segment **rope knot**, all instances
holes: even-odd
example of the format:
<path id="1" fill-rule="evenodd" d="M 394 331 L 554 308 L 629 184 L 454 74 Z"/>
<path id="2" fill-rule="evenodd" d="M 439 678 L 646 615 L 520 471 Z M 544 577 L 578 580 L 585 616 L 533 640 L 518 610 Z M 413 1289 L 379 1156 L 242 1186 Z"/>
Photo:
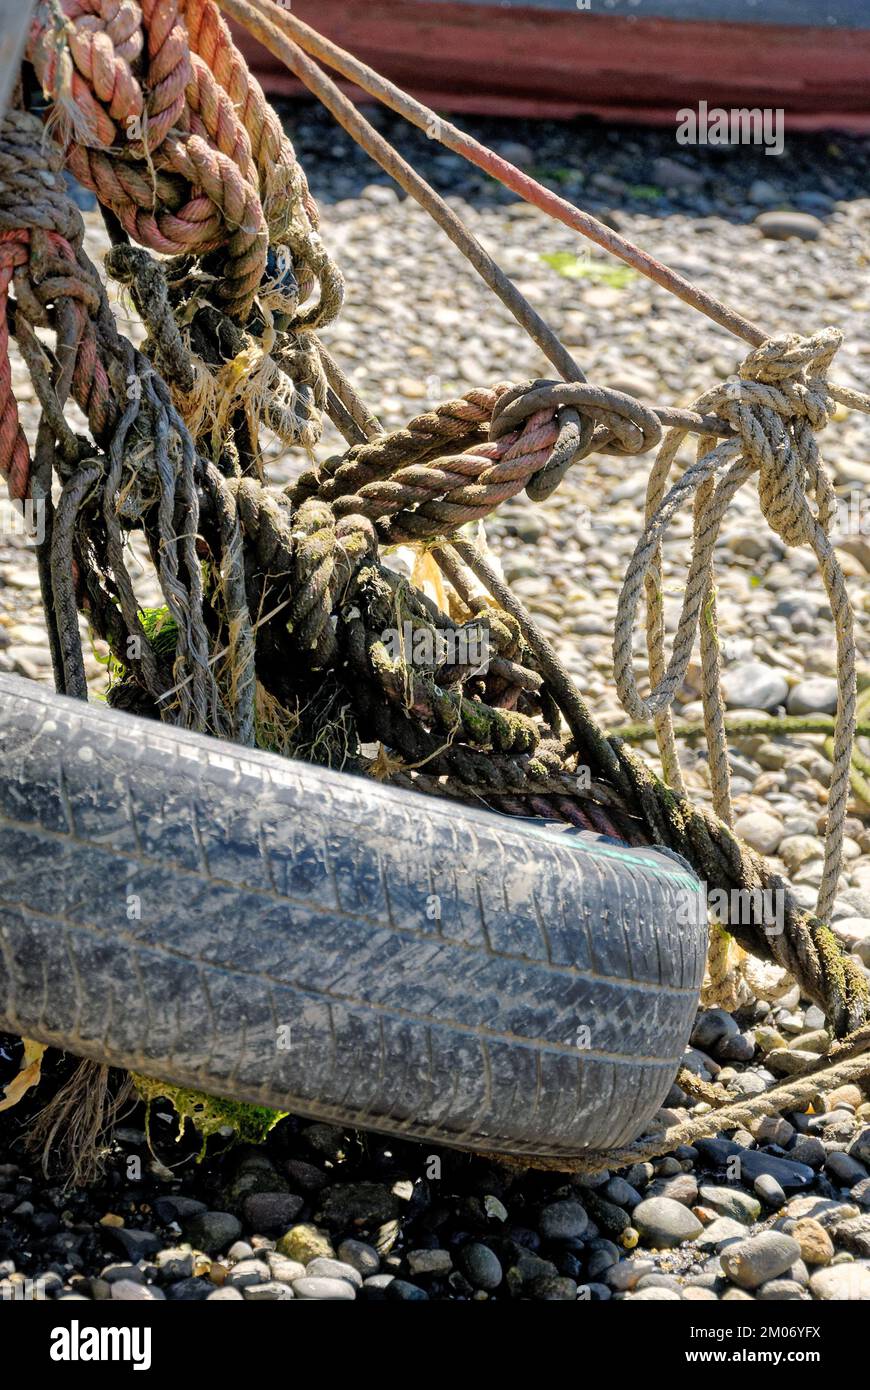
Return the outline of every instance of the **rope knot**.
<path id="1" fill-rule="evenodd" d="M 808 337 L 790 333 L 769 339 L 750 352 L 739 368 L 739 376 L 703 398 L 730 422 L 740 442 L 744 465 L 759 474 L 758 487 L 761 509 L 770 526 L 788 547 L 811 543 L 818 526 L 827 531 L 835 506 L 829 482 L 820 469 L 815 434 L 827 426 L 834 403 L 826 373 L 843 339 L 837 328 L 826 328 Z M 807 492 L 816 495 L 818 515 L 810 508 Z"/>
<path id="2" fill-rule="evenodd" d="M 843 340 L 842 332 L 834 327 L 827 327 L 811 335 L 788 334 L 771 337 L 748 354 L 738 371 L 742 379 L 768 384 L 797 379 L 823 378 Z"/>
<path id="3" fill-rule="evenodd" d="M 836 328 L 827 328 L 807 337 L 792 335 L 769 339 L 748 354 L 737 377 L 713 389 L 695 402 L 696 418 L 708 410 L 728 420 L 734 435 L 716 442 L 712 431 L 700 434 L 697 459 L 667 491 L 667 482 L 687 429 L 678 425 L 664 439 L 648 482 L 644 530 L 628 567 L 618 606 L 613 659 L 619 698 L 632 717 L 654 722 L 667 782 L 679 793 L 684 790 L 669 712 L 687 671 L 696 636 L 700 637 L 702 694 L 715 812 L 727 825 L 733 822 L 721 684 L 721 654 L 718 642 L 713 554 L 722 520 L 734 494 L 757 473 L 759 501 L 766 521 L 787 546 L 807 544 L 816 556 L 831 608 L 837 640 L 838 703 L 826 831 L 825 864 L 815 914 L 821 923 L 829 917 L 840 871 L 856 705 L 856 662 L 852 614 L 842 570 L 829 536 L 838 501 L 819 454 L 815 433 L 826 425 L 835 401 L 870 413 L 870 397 L 828 380 L 827 372 L 843 338 Z M 690 502 L 694 510 L 694 538 L 683 602 L 670 659 L 665 658 L 660 546 L 673 516 Z M 642 592 L 647 599 L 647 639 L 651 692 L 642 699 L 633 670 L 633 632 Z"/>

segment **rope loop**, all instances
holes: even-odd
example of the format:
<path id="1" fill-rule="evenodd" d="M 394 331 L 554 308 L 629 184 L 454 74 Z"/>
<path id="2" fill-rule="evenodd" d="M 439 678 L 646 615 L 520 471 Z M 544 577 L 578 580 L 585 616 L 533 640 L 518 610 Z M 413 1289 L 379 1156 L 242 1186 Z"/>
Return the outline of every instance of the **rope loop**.
<path id="1" fill-rule="evenodd" d="M 678 790 L 683 790 L 670 713 L 685 676 L 700 627 L 704 717 L 716 813 L 730 826 L 732 820 L 713 568 L 714 549 L 726 508 L 741 485 L 757 474 L 760 506 L 769 525 L 787 546 L 809 545 L 816 555 L 835 621 L 839 693 L 826 836 L 825 863 L 816 911 L 821 920 L 828 919 L 839 879 L 857 696 L 853 618 L 843 573 L 828 535 L 836 506 L 836 496 L 820 458 L 815 434 L 827 425 L 837 389 L 829 386 L 826 374 L 843 338 L 839 330 L 830 327 L 810 336 L 790 335 L 769 339 L 747 355 L 737 378 L 712 389 L 694 404 L 696 413 L 712 412 L 732 426 L 734 437 L 715 443 L 710 436 L 700 436 L 696 461 L 665 494 L 667 479 L 687 431 L 679 428 L 668 431 L 648 483 L 645 526 L 627 570 L 618 603 L 613 666 L 620 700 L 633 719 L 654 722 L 667 781 Z M 673 516 L 691 501 L 694 512 L 694 537 L 681 612 L 669 661 L 665 663 L 660 547 Z M 650 693 L 642 699 L 633 670 L 633 637 L 642 591 L 646 594 Z M 870 400 L 855 398 L 864 410 L 870 408 Z"/>
<path id="2" fill-rule="evenodd" d="M 293 147 L 235 45 L 213 0 L 38 0 L 27 55 L 47 96 L 54 100 L 70 169 L 112 212 L 132 239 L 163 254 L 204 256 L 223 249 L 223 273 L 215 289 L 226 311 L 244 325 L 260 291 L 302 327 L 323 326 L 336 316 L 343 298 L 343 281 L 317 234 L 318 214 Z M 302 302 L 318 284 L 320 298 L 299 310 L 296 296 L 282 296 L 276 277 L 268 272 L 270 246 L 282 271 L 292 266 Z"/>
<path id="3" fill-rule="evenodd" d="M 514 388 L 501 395 L 493 412 L 489 437 L 496 440 L 519 426 L 536 412 L 549 408 L 557 413 L 566 407 L 571 407 L 598 428 L 594 437 L 591 429 L 584 433 L 585 452 L 615 452 L 623 454 L 639 454 L 655 448 L 662 438 L 662 427 L 656 413 L 627 393 L 585 382 L 564 382 L 538 380 Z"/>

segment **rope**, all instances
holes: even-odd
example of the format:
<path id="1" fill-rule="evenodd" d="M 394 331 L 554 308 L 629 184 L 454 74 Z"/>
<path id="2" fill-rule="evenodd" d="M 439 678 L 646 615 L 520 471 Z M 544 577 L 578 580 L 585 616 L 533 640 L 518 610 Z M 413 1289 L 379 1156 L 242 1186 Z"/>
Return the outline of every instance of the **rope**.
<path id="1" fill-rule="evenodd" d="M 53 609 L 62 640 L 63 689 L 84 698 L 86 689 L 73 599 L 89 591 L 91 617 L 103 635 L 112 638 L 154 700 L 166 699 L 173 679 L 163 671 L 143 624 L 125 559 L 122 533 L 156 507 L 155 561 L 164 595 L 178 632 L 176 668 L 185 675 L 173 718 L 194 729 L 223 729 L 222 702 L 209 672 L 200 564 L 195 543 L 198 512 L 193 444 L 164 383 L 148 361 L 118 334 L 98 276 L 82 250 L 84 230 L 78 210 L 63 190 L 36 119 L 13 111 L 0 130 L 0 232 L 15 249 L 15 333 L 34 348 L 36 326 L 56 331 L 58 368 L 52 380 L 44 373 L 33 377 L 53 420 L 60 417 L 67 392 L 73 393 L 105 455 L 99 465 L 69 436 L 60 472 L 64 486 L 51 542 Z M 21 468 L 21 434 L 3 436 L 0 469 L 19 491 L 28 484 L 30 467 Z M 109 587 L 94 573 L 95 547 L 105 550 Z M 89 524 L 98 529 L 85 547 L 80 531 L 87 501 Z M 33 193 L 35 180 L 46 189 L 44 198 Z M 6 322 L 7 301 L 4 295 L 0 322 Z"/>
<path id="2" fill-rule="evenodd" d="M 653 719 L 667 780 L 678 786 L 678 764 L 669 713 L 686 673 L 700 625 L 703 705 L 715 808 L 722 820 L 732 823 L 723 702 L 721 691 L 712 557 L 721 522 L 730 499 L 747 480 L 757 474 L 759 499 L 766 521 L 786 545 L 810 545 L 816 556 L 834 617 L 837 645 L 838 702 L 825 839 L 825 859 L 816 912 L 819 919 L 830 916 L 839 878 L 856 719 L 856 662 L 852 614 L 843 573 L 829 535 L 836 505 L 834 490 L 822 467 L 815 436 L 826 425 L 841 391 L 827 380 L 827 371 L 841 341 L 839 331 L 829 328 L 807 339 L 794 335 L 769 341 L 753 351 L 740 367 L 740 381 L 707 392 L 694 407 L 700 412 L 711 410 L 729 420 L 736 435 L 714 446 L 702 435 L 697 460 L 665 495 L 667 479 L 686 431 L 672 430 L 663 444 L 649 477 L 645 527 L 628 567 L 618 605 L 614 651 L 614 670 L 619 697 L 629 716 L 639 720 Z M 692 498 L 694 502 L 694 545 L 689 564 L 684 601 L 669 663 L 664 667 L 660 556 L 662 539 L 673 516 Z M 647 640 L 653 689 L 645 700 L 640 697 L 633 670 L 632 641 L 642 588 L 647 588 Z M 870 398 L 850 391 L 850 401 L 859 408 L 870 412 Z M 808 493 L 815 498 L 816 511 L 811 508 Z"/>
<path id="3" fill-rule="evenodd" d="M 793 1079 L 762 1094 L 723 1105 L 628 1146 L 604 1151 L 589 1150 L 580 1156 L 539 1157 L 515 1159 L 511 1156 L 491 1155 L 499 1161 L 517 1166 L 577 1173 L 600 1171 L 605 1168 L 617 1170 L 660 1157 L 682 1146 L 691 1146 L 701 1139 L 714 1137 L 725 1131 L 747 1127 L 766 1116 L 804 1110 L 823 1092 L 842 1086 L 865 1082 L 870 1075 L 870 1058 L 859 1056 L 820 1069 L 812 1075 Z"/>
<path id="4" fill-rule="evenodd" d="M 432 541 L 488 514 L 500 504 L 524 491 L 537 502 L 552 494 L 570 467 L 594 451 L 631 456 L 654 448 L 662 438 L 662 419 L 677 420 L 686 429 L 732 433 L 732 425 L 716 416 L 646 407 L 626 393 L 585 383 L 563 383 L 541 380 L 513 387 L 501 382 L 488 390 L 477 389 L 412 420 L 405 429 L 377 435 L 302 475 L 290 493 L 294 503 L 313 496 L 331 504 L 337 515 L 353 513 L 371 517 L 383 542 Z"/>

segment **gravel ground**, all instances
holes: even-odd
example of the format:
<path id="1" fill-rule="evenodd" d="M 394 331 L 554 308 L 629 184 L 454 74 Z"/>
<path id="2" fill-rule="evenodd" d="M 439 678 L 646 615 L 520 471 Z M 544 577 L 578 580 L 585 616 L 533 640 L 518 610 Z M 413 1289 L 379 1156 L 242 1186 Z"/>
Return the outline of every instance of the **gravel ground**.
<path id="1" fill-rule="evenodd" d="M 624 1171 L 571 1179 L 496 1166 L 460 1155 L 287 1118 L 255 1150 L 212 1139 L 205 1161 L 158 1101 L 147 1144 L 141 1105 L 123 1119 L 102 1180 L 90 1190 L 66 1190 L 23 1149 L 22 1128 L 68 1065 L 54 1058 L 35 1098 L 0 1118 L 0 1295 L 103 1299 L 685 1299 L 870 1299 L 870 1102 L 853 1086 L 828 1094 L 811 1114 L 786 1116 Z M 870 375 L 868 255 L 870 144 L 841 137 L 787 137 L 785 155 L 678 148 L 669 132 L 495 121 L 464 124 L 488 142 L 774 333 L 838 325 L 846 337 L 831 375 L 862 388 Z M 347 309 L 326 340 L 387 427 L 474 385 L 553 374 L 551 369 L 436 229 L 313 110 L 296 107 L 287 119 L 323 212 L 324 234 L 348 277 Z M 745 352 L 725 331 L 596 251 L 577 262 L 578 239 L 413 132 L 399 141 L 550 320 L 591 379 L 636 394 L 649 403 L 682 405 L 736 370 Z M 515 500 L 487 523 L 487 535 L 514 586 L 558 648 L 602 723 L 623 722 L 610 680 L 610 637 L 621 579 L 638 533 L 648 463 L 595 457 L 571 472 L 548 503 Z M 788 552 L 768 531 L 748 488 L 734 502 L 718 545 L 719 600 L 730 708 L 798 712 L 833 708 L 836 674 L 831 615 L 810 553 Z M 737 739 L 731 754 L 738 831 L 788 873 L 807 906 L 819 882 L 828 761 L 822 736 Z M 772 1005 L 751 999 L 735 1014 L 701 1010 L 686 1061 L 739 1095 L 757 1093 L 828 1042 L 821 1013 L 793 991 Z M 844 506 L 839 555 L 852 584 L 862 682 L 870 683 L 870 419 L 843 412 L 824 438 L 824 454 Z M 33 553 L 6 529 L 0 540 L 0 669 L 49 680 Z M 833 928 L 858 962 L 870 967 L 870 823 L 868 807 L 853 803 Z M 675 525 L 664 571 L 667 626 L 672 634 L 682 596 L 689 520 Z M 707 757 L 688 746 L 685 777 L 694 797 L 709 798 Z M 12 370 L 28 432 L 36 412 L 22 364 Z M 695 664 L 680 695 L 684 717 L 700 714 Z M 284 483 L 302 462 L 273 452 L 270 475 Z M 97 258 L 106 244 L 97 217 L 87 213 L 89 253 Z M 95 692 L 105 680 L 96 648 L 88 666 Z M 666 1103 L 680 1116 L 688 1098 L 674 1087 Z M 392 137 L 399 129 L 388 116 L 378 121 Z"/>

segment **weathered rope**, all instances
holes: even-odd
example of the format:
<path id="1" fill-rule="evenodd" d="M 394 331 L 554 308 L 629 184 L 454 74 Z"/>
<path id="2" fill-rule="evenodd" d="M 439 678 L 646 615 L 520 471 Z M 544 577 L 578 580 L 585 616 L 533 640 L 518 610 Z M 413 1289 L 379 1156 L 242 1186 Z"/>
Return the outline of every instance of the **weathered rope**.
<path id="1" fill-rule="evenodd" d="M 69 162 L 74 174 L 111 209 L 134 239 L 163 253 L 205 253 L 226 246 L 221 293 L 229 313 L 244 318 L 265 274 L 268 244 L 286 247 L 304 292 L 318 280 L 322 297 L 317 311 L 306 311 L 306 323 L 328 322 L 341 306 L 341 278 L 324 252 L 317 233 L 317 212 L 289 140 L 231 39 L 226 25 L 211 0 L 62 0 L 40 0 L 28 52 L 44 90 L 70 119 Z"/>
<path id="2" fill-rule="evenodd" d="M 57 465 L 64 485 L 50 543 L 51 607 L 61 636 L 60 686 L 70 694 L 87 695 L 73 598 L 85 603 L 98 630 L 107 637 L 156 702 L 171 698 L 167 715 L 194 729 L 224 731 L 223 701 L 209 669 L 209 641 L 204 622 L 201 565 L 196 549 L 198 506 L 195 476 L 198 465 L 192 442 L 163 381 L 146 359 L 118 334 L 98 276 L 82 250 L 84 230 L 81 217 L 59 180 L 56 159 L 45 144 L 38 120 L 15 111 L 0 126 L 0 231 L 17 249 L 12 281 L 15 289 L 15 330 L 31 362 L 38 368 L 36 326 L 55 329 L 58 369 L 53 376 L 40 369 L 33 374 L 48 417 L 59 422 L 67 394 L 72 393 L 85 413 L 102 458 L 98 460 L 67 431 Z M 142 523 L 153 516 L 156 571 L 176 629 L 175 676 L 163 669 L 143 624 L 124 554 L 124 531 Z M 28 474 L 21 464 L 21 435 L 7 431 L 0 442 L 0 471 L 26 489 Z M 101 580 L 95 571 L 98 549 L 105 553 L 106 576 Z M 81 528 L 85 514 L 95 531 L 86 540 Z M 4 294 L 0 321 L 5 322 L 7 305 Z"/>
<path id="3" fill-rule="evenodd" d="M 820 919 L 829 917 L 839 878 L 856 714 L 856 663 L 852 615 L 844 577 L 829 534 L 837 500 L 820 460 L 815 434 L 825 426 L 841 390 L 827 380 L 827 372 L 842 336 L 831 328 L 806 339 L 795 335 L 773 340 L 754 350 L 740 367 L 740 380 L 707 392 L 694 406 L 700 413 L 711 410 L 729 420 L 737 436 L 712 447 L 712 440 L 700 438 L 697 460 L 664 496 L 667 480 L 686 431 L 672 430 L 661 448 L 648 483 L 646 525 L 627 570 L 617 612 L 613 662 L 618 693 L 627 713 L 637 720 L 654 720 L 667 781 L 681 787 L 670 710 L 684 677 L 700 625 L 704 717 L 717 815 L 729 824 L 732 820 L 723 703 L 721 693 L 712 555 L 722 519 L 733 494 L 756 474 L 763 516 L 786 545 L 809 544 L 816 555 L 833 614 L 837 641 L 838 699 L 825 843 L 825 861 L 816 910 Z M 694 544 L 672 656 L 664 667 L 660 545 L 672 516 L 694 497 Z M 647 599 L 647 639 L 653 688 L 646 700 L 640 697 L 633 670 L 632 639 L 642 588 Z M 850 390 L 851 405 L 870 411 L 870 398 Z M 816 511 L 811 509 L 806 492 L 816 497 Z"/>
<path id="4" fill-rule="evenodd" d="M 535 382 L 513 387 L 501 382 L 488 390 L 475 389 L 414 419 L 404 429 L 377 435 L 302 475 L 290 493 L 294 503 L 313 496 L 330 503 L 337 515 L 360 514 L 372 518 L 384 543 L 434 540 L 488 514 L 500 504 L 524 491 L 534 500 L 543 500 L 556 488 L 568 469 L 593 450 L 632 455 L 654 448 L 661 440 L 663 418 L 697 431 L 731 433 L 731 424 L 714 416 L 666 409 L 652 410 L 625 393 L 584 383 Z"/>
<path id="5" fill-rule="evenodd" d="M 821 1068 L 808 1076 L 792 1079 L 757 1096 L 741 1099 L 710 1110 L 622 1148 L 603 1151 L 591 1149 L 576 1157 L 525 1157 L 521 1159 L 500 1155 L 491 1155 L 502 1162 L 516 1166 L 578 1173 L 620 1169 L 670 1153 L 682 1146 L 690 1146 L 701 1139 L 714 1137 L 725 1131 L 746 1127 L 765 1116 L 805 1110 L 823 1091 L 846 1085 L 865 1083 L 870 1074 L 870 1058 L 860 1055 Z"/>
<path id="6" fill-rule="evenodd" d="M 201 333 L 210 300 L 244 331 L 233 354 L 191 355 L 196 377 L 185 387 L 169 372 L 177 403 L 200 443 L 201 430 L 211 431 L 210 453 L 217 462 L 229 417 L 237 407 L 247 413 L 253 443 L 243 466 L 258 464 L 257 423 L 261 403 L 268 401 L 267 421 L 286 443 L 313 447 L 320 437 L 327 388 L 318 346 L 310 331 L 334 319 L 343 299 L 343 280 L 317 233 L 318 213 L 292 146 L 210 0 L 39 0 L 27 52 L 46 94 L 54 99 L 54 129 L 62 134 L 67 161 L 79 181 L 93 190 L 118 229 L 150 249 L 180 258 L 188 310 L 176 299 L 181 338 L 188 350 Z M 166 323 L 165 305 L 152 305 L 153 278 L 130 288 L 153 334 L 156 319 Z M 116 258 L 115 267 L 128 284 L 131 262 Z M 203 273 L 190 274 L 191 255 Z"/>

